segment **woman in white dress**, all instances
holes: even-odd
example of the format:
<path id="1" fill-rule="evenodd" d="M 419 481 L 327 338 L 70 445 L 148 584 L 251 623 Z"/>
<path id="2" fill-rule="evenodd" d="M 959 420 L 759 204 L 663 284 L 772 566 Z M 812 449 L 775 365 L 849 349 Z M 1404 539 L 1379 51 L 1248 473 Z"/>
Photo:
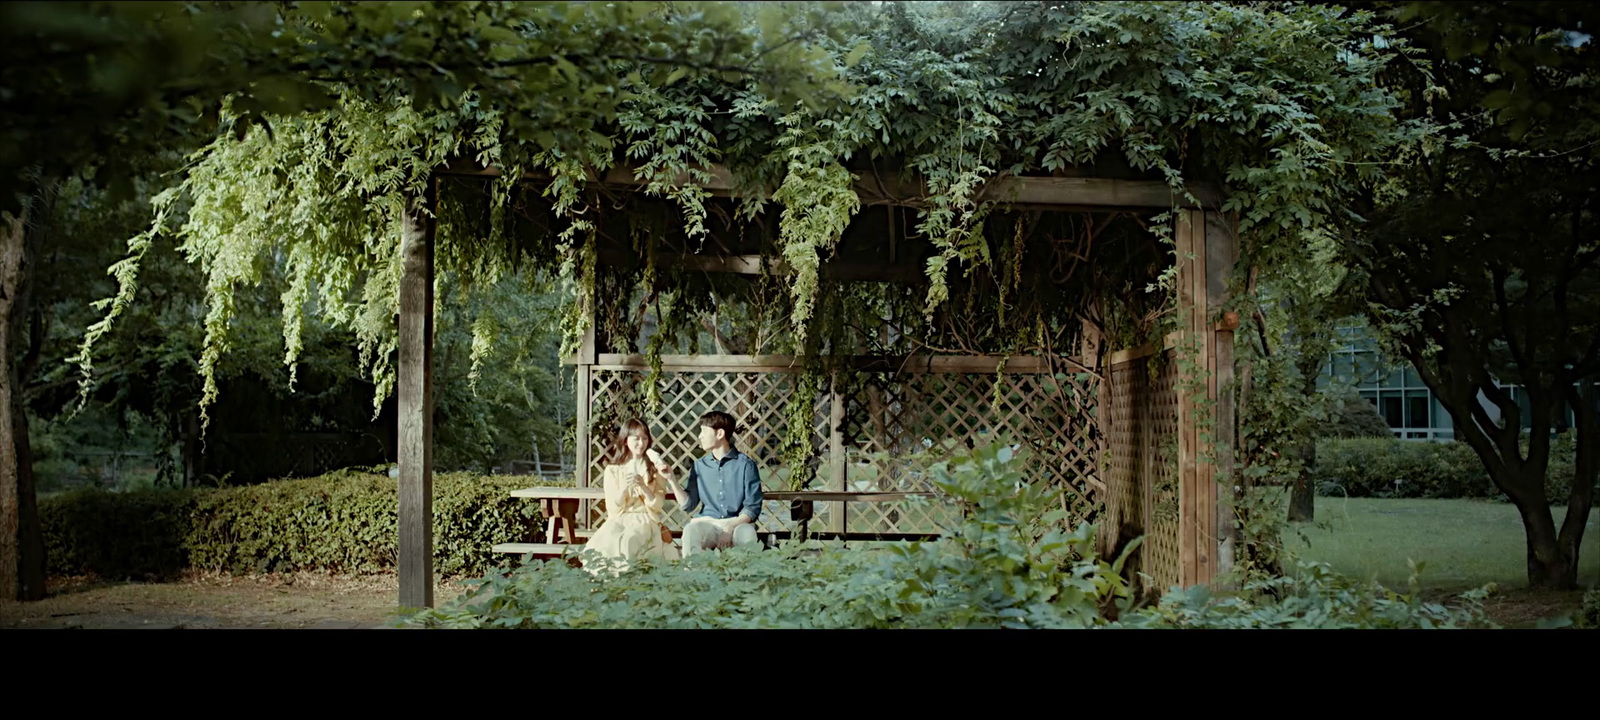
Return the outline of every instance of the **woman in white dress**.
<path id="1" fill-rule="evenodd" d="M 602 476 L 607 518 L 586 544 L 586 548 L 624 562 L 644 556 L 657 561 L 677 559 L 678 553 L 663 522 L 663 503 L 669 491 L 680 504 L 687 503 L 687 495 L 675 483 L 671 469 L 664 463 L 660 454 L 652 448 L 653 438 L 647 426 L 637 418 L 624 423 L 606 457 Z"/>

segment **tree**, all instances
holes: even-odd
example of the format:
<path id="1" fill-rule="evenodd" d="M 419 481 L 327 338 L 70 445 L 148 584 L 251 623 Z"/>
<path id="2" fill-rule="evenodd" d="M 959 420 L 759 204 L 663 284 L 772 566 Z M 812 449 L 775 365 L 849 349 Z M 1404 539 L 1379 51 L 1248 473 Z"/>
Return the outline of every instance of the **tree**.
<path id="1" fill-rule="evenodd" d="M 571 396 L 559 392 L 560 307 L 570 290 L 549 279 L 514 274 L 476 292 L 469 292 L 452 273 L 441 280 L 439 329 L 435 339 L 435 465 L 444 468 L 467 468 L 482 472 L 533 456 L 543 459 L 558 459 L 566 423 L 572 417 Z"/>
<path id="2" fill-rule="evenodd" d="M 460 101 L 465 93 L 509 110 L 502 124 L 510 134 L 550 149 L 583 147 L 595 122 L 613 113 L 619 94 L 613 64 L 631 62 L 654 78 L 685 70 L 728 73 L 766 68 L 753 78 L 782 87 L 777 97 L 793 97 L 827 74 L 814 71 L 804 45 L 771 36 L 795 29 L 786 12 L 759 9 L 769 43 L 734 6 L 693 4 L 398 3 L 214 4 L 162 3 L 7 3 L 0 12 L 5 47 L 0 79 L 7 101 L 0 113 L 0 221 L 0 288 L 6 289 L 0 320 L 8 332 L 0 344 L 0 504 L 0 590 L 28 600 L 43 597 L 43 558 L 35 520 L 26 427 L 13 359 L 33 277 L 32 262 L 47 230 L 36 221 L 62 179 L 76 175 L 126 193 L 136 173 L 128 166 L 164 148 L 202 142 L 216 126 L 228 97 L 228 130 L 242 134 L 266 124 L 265 118 L 329 108 L 339 93 L 368 99 L 401 97 L 420 109 Z M 111 316 L 121 313 L 136 291 L 137 260 L 115 266 L 120 289 Z M 201 357 L 207 383 L 202 398 L 214 398 L 217 354 Z M 147 250 L 154 233 L 134 239 L 135 256 Z M 229 315 L 214 313 L 207 330 L 216 331 Z M 110 330 L 112 317 L 90 330 L 93 338 Z M 298 329 L 290 329 L 291 358 L 299 349 Z M 158 202 L 158 214 L 173 207 Z"/>
<path id="3" fill-rule="evenodd" d="M 0 151 L 0 283 L 7 291 L 0 307 L 0 433 L 0 592 L 29 600 L 43 597 L 43 549 L 39 541 L 27 427 L 17 363 L 28 322 L 37 255 L 50 231 L 46 219 L 60 184 L 71 176 L 88 178 L 130 197 L 137 166 L 145 158 L 185 142 L 215 114 L 211 109 L 225 92 L 249 91 L 248 80 L 258 76 L 273 54 L 293 47 L 296 39 L 274 31 L 272 9 L 261 6 L 215 6 L 190 12 L 177 4 L 8 3 L 0 11 L 0 39 L 5 45 L 0 81 L 7 100 L 0 114 L 4 142 Z M 266 105 L 287 112 L 298 100 L 282 92 L 268 97 Z"/>
<path id="4" fill-rule="evenodd" d="M 1366 222 L 1344 224 L 1344 248 L 1369 292 L 1368 318 L 1386 340 L 1392 355 L 1408 359 L 1451 416 L 1457 437 L 1475 450 L 1496 486 L 1517 506 L 1527 534 L 1527 570 L 1530 587 L 1574 588 L 1584 527 L 1593 503 L 1600 438 L 1594 380 L 1600 369 L 1600 255 L 1594 227 L 1600 191 L 1600 92 L 1594 44 L 1575 32 L 1592 32 L 1600 17 L 1591 4 L 1539 3 L 1379 3 L 1407 27 L 1403 35 L 1421 53 L 1414 64 L 1397 66 L 1386 80 L 1405 101 L 1401 114 L 1450 128 L 1450 141 L 1429 144 L 1389 166 L 1390 181 L 1352 208 Z M 1569 407 L 1576 415 L 1577 475 L 1568 498 L 1550 497 L 1547 480 L 1552 432 Z M 1565 500 L 1567 515 L 1558 531 L 1550 506 Z M 1525 409 L 1501 383 L 1515 384 L 1528 401 Z M 1498 420 L 1482 408 L 1480 396 L 1499 409 Z"/>

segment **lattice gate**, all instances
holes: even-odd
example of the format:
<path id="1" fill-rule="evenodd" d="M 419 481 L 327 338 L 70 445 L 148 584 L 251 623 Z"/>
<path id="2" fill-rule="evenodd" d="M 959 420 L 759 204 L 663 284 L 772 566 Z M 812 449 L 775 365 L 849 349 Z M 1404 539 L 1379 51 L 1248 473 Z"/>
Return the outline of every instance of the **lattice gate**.
<path id="1" fill-rule="evenodd" d="M 935 491 L 926 468 L 966 448 L 1000 439 L 1027 445 L 1025 475 L 1061 489 L 1076 520 L 1094 522 L 1099 515 L 1097 448 L 1103 444 L 1095 419 L 1095 383 L 1073 375 L 1051 375 L 1044 363 L 1015 362 L 1004 372 L 972 370 L 985 363 L 960 363 L 951 371 L 841 372 L 815 390 L 809 464 L 815 475 L 809 489 L 904 491 Z M 636 357 L 602 356 L 587 374 L 590 417 L 588 476 L 578 480 L 599 479 L 606 451 L 622 418 L 645 417 L 667 462 L 684 469 L 702 454 L 697 441 L 699 415 L 712 409 L 730 412 L 741 425 L 735 446 L 758 461 L 765 490 L 788 490 L 791 472 L 782 455 L 790 409 L 802 380 L 799 368 L 781 358 L 734 356 L 664 357 L 659 382 L 660 406 L 649 414 L 640 384 L 650 371 Z M 946 532 L 959 518 L 955 507 L 942 502 L 918 499 L 883 503 L 818 503 L 808 527 L 813 531 L 870 533 L 884 537 Z M 762 531 L 794 531 L 798 523 L 790 518 L 787 504 L 768 500 L 757 526 Z M 673 506 L 668 522 L 680 526 L 689 519 Z M 602 521 L 598 507 L 588 509 L 591 527 Z"/>
<path id="2" fill-rule="evenodd" d="M 1179 409 L 1176 366 L 1169 351 L 1152 369 L 1151 358 L 1138 358 L 1108 366 L 1110 409 L 1106 421 L 1107 446 L 1106 491 L 1104 498 L 1104 519 L 1099 536 L 1102 554 L 1113 555 L 1134 538 L 1144 536 L 1143 544 L 1130 561 L 1130 568 L 1149 575 L 1151 589 L 1162 589 L 1180 583 L 1178 442 Z"/>

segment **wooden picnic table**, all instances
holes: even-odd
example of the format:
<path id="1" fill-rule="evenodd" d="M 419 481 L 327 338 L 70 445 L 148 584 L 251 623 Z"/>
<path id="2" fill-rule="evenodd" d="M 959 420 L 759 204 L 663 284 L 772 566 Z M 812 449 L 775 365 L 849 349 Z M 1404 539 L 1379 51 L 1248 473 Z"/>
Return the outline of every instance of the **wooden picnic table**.
<path id="1" fill-rule="evenodd" d="M 561 530 L 565 530 L 567 544 L 578 544 L 576 516 L 582 500 L 604 500 L 604 489 L 599 487 L 533 487 L 513 490 L 510 494 L 514 497 L 540 500 L 542 513 L 546 520 L 546 544 L 556 544 Z"/>

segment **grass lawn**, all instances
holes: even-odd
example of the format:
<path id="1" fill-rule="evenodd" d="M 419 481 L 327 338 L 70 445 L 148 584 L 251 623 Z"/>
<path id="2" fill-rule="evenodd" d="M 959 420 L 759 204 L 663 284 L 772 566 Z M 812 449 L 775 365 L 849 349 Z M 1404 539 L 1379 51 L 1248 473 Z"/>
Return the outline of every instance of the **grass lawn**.
<path id="1" fill-rule="evenodd" d="M 1314 523 L 1298 525 L 1310 543 L 1291 533 L 1287 544 L 1305 559 L 1328 563 L 1337 571 L 1359 578 L 1372 579 L 1403 593 L 1409 576 L 1408 559 L 1427 563 L 1419 579 L 1425 596 L 1443 601 L 1459 592 L 1493 582 L 1498 586 L 1486 608 L 1497 623 L 1510 627 L 1531 625 L 1541 618 L 1551 617 L 1577 608 L 1583 592 L 1533 592 L 1526 590 L 1525 535 L 1517 510 L 1509 504 L 1470 500 L 1384 499 L 1317 497 Z M 1600 580 L 1600 508 L 1592 512 L 1581 545 L 1579 583 L 1587 588 Z M 1565 508 L 1552 511 L 1558 527 L 1565 517 Z"/>
<path id="2" fill-rule="evenodd" d="M 1321 497 L 1316 499 L 1315 524 L 1299 526 L 1310 542 L 1291 536 L 1288 543 L 1306 559 L 1329 563 L 1336 571 L 1403 589 L 1409 576 L 1408 559 L 1427 562 L 1420 579 L 1424 588 L 1465 588 L 1494 582 L 1507 589 L 1526 585 L 1526 542 L 1522 521 L 1511 504 L 1471 500 L 1390 499 Z M 1600 580 L 1600 509 L 1591 512 L 1580 555 L 1579 583 L 1586 586 Z M 1558 527 L 1565 518 L 1565 508 L 1552 511 Z"/>

